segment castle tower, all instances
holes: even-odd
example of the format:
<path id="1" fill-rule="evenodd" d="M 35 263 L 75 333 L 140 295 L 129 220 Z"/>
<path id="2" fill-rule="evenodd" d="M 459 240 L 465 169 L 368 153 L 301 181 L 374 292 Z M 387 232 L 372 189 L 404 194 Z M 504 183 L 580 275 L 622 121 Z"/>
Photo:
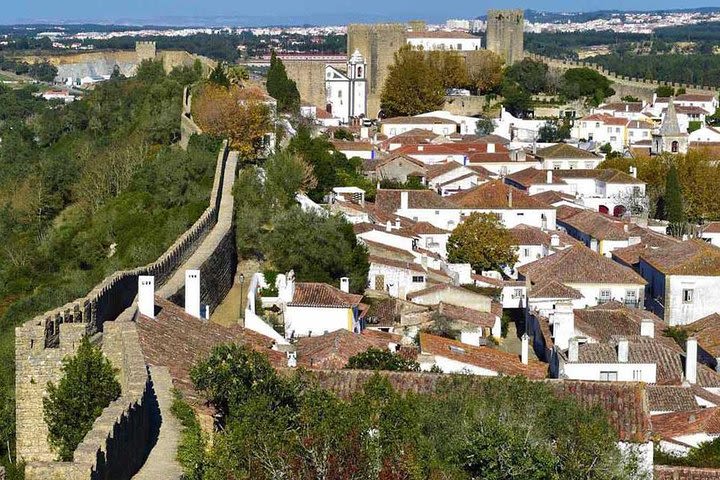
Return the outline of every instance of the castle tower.
<path id="1" fill-rule="evenodd" d="M 658 132 L 652 135 L 651 153 L 656 155 L 664 153 L 683 154 L 687 153 L 689 140 L 688 134 L 680 129 L 673 98 L 671 97 L 669 101 L 667 110 L 661 126 Z"/>
<path id="2" fill-rule="evenodd" d="M 348 52 L 358 51 L 363 55 L 366 62 L 365 76 L 367 84 L 367 104 L 366 115 L 371 118 L 376 118 L 380 110 L 380 97 L 388 72 L 389 66 L 394 63 L 394 54 L 407 43 L 406 27 L 402 24 L 350 24 L 348 28 Z"/>
<path id="3" fill-rule="evenodd" d="M 524 15 L 522 10 L 489 10 L 487 14 L 487 20 L 486 41 L 487 49 L 501 56 L 505 60 L 506 64 L 511 65 L 521 60 L 524 55 Z"/>
<path id="4" fill-rule="evenodd" d="M 153 41 L 137 41 L 135 47 L 136 53 L 140 62 L 144 60 L 154 60 L 156 56 L 156 43 Z"/>

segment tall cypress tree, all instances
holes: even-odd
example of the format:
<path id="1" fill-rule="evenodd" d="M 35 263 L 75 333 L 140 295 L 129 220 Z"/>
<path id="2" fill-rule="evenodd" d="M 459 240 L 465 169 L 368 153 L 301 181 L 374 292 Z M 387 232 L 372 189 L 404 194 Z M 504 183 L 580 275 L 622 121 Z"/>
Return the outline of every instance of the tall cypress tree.
<path id="1" fill-rule="evenodd" d="M 673 233 L 680 234 L 685 220 L 685 215 L 683 209 L 682 192 L 676 167 L 673 164 L 667 174 L 664 201 L 664 207 L 666 219 L 670 222 L 670 227 Z"/>
<path id="2" fill-rule="evenodd" d="M 278 110 L 284 112 L 293 112 L 298 110 L 300 105 L 300 95 L 295 82 L 288 78 L 286 69 L 282 61 L 278 59 L 274 49 L 271 54 L 271 58 L 270 67 L 268 71 L 266 87 L 269 95 L 276 99 L 278 106 Z"/>

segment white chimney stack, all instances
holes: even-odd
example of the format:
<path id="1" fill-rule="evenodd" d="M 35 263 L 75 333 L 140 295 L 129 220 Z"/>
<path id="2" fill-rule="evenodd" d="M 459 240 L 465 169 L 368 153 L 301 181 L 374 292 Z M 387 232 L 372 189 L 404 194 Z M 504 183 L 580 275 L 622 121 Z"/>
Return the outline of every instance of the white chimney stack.
<path id="1" fill-rule="evenodd" d="M 392 224 L 390 220 L 389 219 L 386 223 L 386 232 L 391 232 L 392 228 Z"/>
<path id="2" fill-rule="evenodd" d="M 510 187 L 508 189 L 508 207 L 511 208 L 513 207 L 513 189 L 514 188 Z"/>
<path id="3" fill-rule="evenodd" d="M 200 293 L 200 270 L 185 270 L 185 312 L 190 315 L 196 318 L 202 318 L 201 314 Z"/>
<path id="4" fill-rule="evenodd" d="M 409 192 L 405 191 L 401 191 L 400 194 L 400 209 L 404 210 L 409 208 Z"/>
<path id="5" fill-rule="evenodd" d="M 555 234 L 552 234 L 550 237 L 550 245 L 553 247 L 559 247 L 560 245 L 560 239 L 559 235 Z"/>
<path id="6" fill-rule="evenodd" d="M 495 153 L 495 144 L 493 143 L 488 143 L 487 146 L 487 153 Z"/>
<path id="7" fill-rule="evenodd" d="M 574 337 L 570 339 L 568 346 L 568 362 L 579 362 L 579 341 L 577 337 Z"/>
<path id="8" fill-rule="evenodd" d="M 650 319 L 643 319 L 641 322 L 641 330 L 640 334 L 644 337 L 654 338 L 654 334 L 655 326 L 654 322 Z"/>
<path id="9" fill-rule="evenodd" d="M 396 229 L 400 229 L 401 225 L 400 220 L 399 218 L 396 218 L 395 223 L 395 227 Z"/>
<path id="10" fill-rule="evenodd" d="M 626 339 L 620 339 L 617 346 L 618 362 L 621 363 L 627 363 L 629 360 L 629 341 Z"/>
<path id="11" fill-rule="evenodd" d="M 694 336 L 687 339 L 686 346 L 686 363 L 685 374 L 687 382 L 691 384 L 697 384 L 697 340 Z"/>
<path id="12" fill-rule="evenodd" d="M 138 309 L 140 314 L 153 319 L 155 318 L 155 309 L 154 296 L 155 292 L 154 285 L 154 276 L 138 276 Z"/>
<path id="13" fill-rule="evenodd" d="M 349 293 L 350 289 L 350 281 L 348 277 L 342 277 L 340 280 L 340 290 L 344 292 L 345 293 Z"/>
<path id="14" fill-rule="evenodd" d="M 552 184 L 553 182 L 553 174 L 552 170 L 547 170 L 546 175 L 546 183 L 548 184 Z"/>
<path id="15" fill-rule="evenodd" d="M 287 365 L 289 368 L 293 368 L 297 367 L 297 352 L 295 351 L 288 351 L 286 355 L 287 355 Z"/>
<path id="16" fill-rule="evenodd" d="M 525 332 L 521 338 L 521 362 L 526 365 L 529 363 L 529 337 Z"/>

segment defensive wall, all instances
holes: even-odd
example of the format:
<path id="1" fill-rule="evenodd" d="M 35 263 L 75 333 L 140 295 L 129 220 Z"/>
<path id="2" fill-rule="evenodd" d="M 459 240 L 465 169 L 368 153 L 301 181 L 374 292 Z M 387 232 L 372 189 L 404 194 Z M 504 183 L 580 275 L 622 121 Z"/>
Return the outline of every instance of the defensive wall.
<path id="1" fill-rule="evenodd" d="M 184 272 L 187 267 L 201 269 L 201 300 L 213 310 L 231 288 L 236 266 L 233 217 L 234 209 L 232 190 L 237 171 L 237 153 L 230 151 L 225 141 L 218 156 L 209 206 L 191 228 L 183 233 L 157 261 L 145 266 L 112 274 L 95 287 L 88 295 L 34 318 L 15 330 L 16 374 L 16 444 L 18 457 L 27 463 L 26 475 L 29 480 L 50 478 L 69 479 L 130 479 L 143 463 L 152 445 L 151 416 L 157 414 L 157 404 L 139 344 L 134 322 L 139 275 L 154 275 L 159 295 L 175 299 L 184 291 Z M 48 430 L 43 418 L 42 400 L 48 382 L 57 382 L 60 378 L 63 358 L 75 352 L 82 337 L 87 335 L 100 342 L 106 355 L 119 370 L 122 396 L 105 409 L 76 451 L 72 462 L 58 462 L 47 440 Z M 190 98 L 186 91 L 182 102 L 189 107 Z"/>
<path id="2" fill-rule="evenodd" d="M 202 130 L 196 125 L 192 118 L 192 95 L 190 87 L 186 86 L 183 91 L 183 103 L 181 115 L 181 122 L 180 126 L 181 132 L 181 136 L 179 144 L 182 149 L 186 150 L 189 144 L 190 138 L 195 134 L 201 134 Z"/>
<path id="3" fill-rule="evenodd" d="M 647 101 L 651 101 L 653 94 L 658 87 L 663 86 L 669 86 L 675 88 L 684 88 L 687 93 L 716 93 L 716 88 L 708 86 L 686 84 L 682 83 L 651 80 L 647 79 L 618 75 L 595 63 L 589 62 L 556 59 L 540 55 L 530 53 L 526 53 L 526 57 L 545 63 L 551 68 L 559 70 L 567 70 L 571 68 L 588 68 L 594 70 L 603 75 L 613 82 L 612 87 L 616 93 L 610 100 L 619 100 L 625 96 L 632 96 Z"/>
<path id="4" fill-rule="evenodd" d="M 58 68 L 56 79 L 79 78 L 90 76 L 96 76 L 111 75 L 116 65 L 124 76 L 134 76 L 140 63 L 148 58 L 162 61 L 166 71 L 170 72 L 175 67 L 187 66 L 192 67 L 197 59 L 201 62 L 205 74 L 214 69 L 217 63 L 206 57 L 189 53 L 184 51 L 156 51 L 155 42 L 137 42 L 135 50 L 104 50 L 44 55 L 40 54 L 22 55 L 13 57 L 31 64 L 46 61 Z"/>
<path id="5" fill-rule="evenodd" d="M 654 468 L 654 480 L 720 480 L 720 469 L 694 468 L 689 467 L 665 466 L 656 465 Z"/>

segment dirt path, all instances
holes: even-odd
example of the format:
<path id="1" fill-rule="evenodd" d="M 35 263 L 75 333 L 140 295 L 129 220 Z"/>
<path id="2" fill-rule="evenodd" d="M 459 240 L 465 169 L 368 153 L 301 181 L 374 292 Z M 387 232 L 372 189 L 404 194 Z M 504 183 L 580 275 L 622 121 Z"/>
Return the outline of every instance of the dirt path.
<path id="1" fill-rule="evenodd" d="M 243 260 L 238 265 L 236 274 L 233 285 L 228 294 L 220 305 L 216 308 L 211 317 L 211 321 L 224 326 L 230 326 L 238 323 L 240 314 L 240 301 L 242 297 L 243 309 L 245 306 L 246 298 L 249 285 L 253 275 L 259 271 L 260 265 L 256 260 Z M 244 276 L 244 280 L 241 296 L 241 287 L 239 279 L 241 272 Z"/>

